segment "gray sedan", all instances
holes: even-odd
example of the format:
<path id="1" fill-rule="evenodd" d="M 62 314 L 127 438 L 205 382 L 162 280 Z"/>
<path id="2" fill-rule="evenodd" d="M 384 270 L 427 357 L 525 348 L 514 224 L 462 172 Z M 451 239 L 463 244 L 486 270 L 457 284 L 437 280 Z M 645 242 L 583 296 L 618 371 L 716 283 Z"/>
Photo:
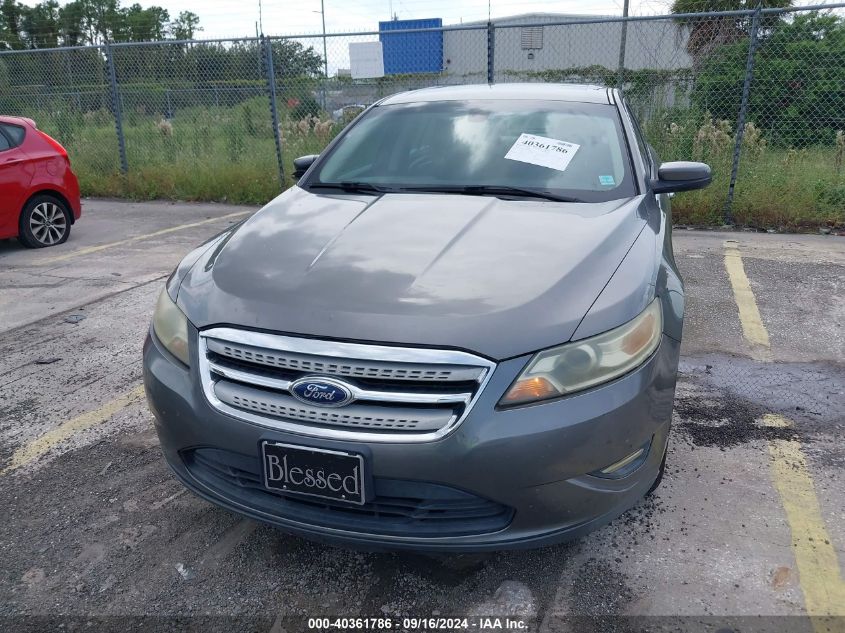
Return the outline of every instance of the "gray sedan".
<path id="1" fill-rule="evenodd" d="M 248 219 L 190 253 L 175 270 L 160 297 L 144 351 L 145 384 L 165 458 L 175 474 L 192 491 L 215 504 L 307 537 L 368 548 L 466 551 L 538 546 L 569 539 L 612 520 L 657 486 L 664 471 L 684 313 L 683 284 L 672 255 L 669 193 L 707 186 L 711 170 L 701 163 L 659 163 L 642 137 L 630 108 L 617 91 L 595 86 L 512 84 L 431 88 L 391 96 L 369 107 L 319 155 L 296 159 L 298 183 Z"/>

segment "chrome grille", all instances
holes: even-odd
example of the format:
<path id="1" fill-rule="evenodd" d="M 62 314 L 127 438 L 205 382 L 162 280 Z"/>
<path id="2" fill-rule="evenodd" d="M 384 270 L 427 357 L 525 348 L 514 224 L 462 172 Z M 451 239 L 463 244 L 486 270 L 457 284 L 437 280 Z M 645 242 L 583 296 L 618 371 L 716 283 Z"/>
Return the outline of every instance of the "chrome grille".
<path id="1" fill-rule="evenodd" d="M 429 441 L 443 436 L 456 427 L 466 416 L 492 374 L 495 363 L 464 352 L 345 343 L 251 332 L 232 328 L 214 328 L 200 333 L 200 369 L 205 395 L 214 407 L 230 415 L 264 426 L 313 436 L 372 441 Z M 350 404 L 335 409 L 301 402 L 290 394 L 291 384 L 302 377 L 336 377 L 349 387 L 354 399 Z"/>
<path id="2" fill-rule="evenodd" d="M 356 360 L 352 362 L 332 358 L 301 354 L 293 352 L 276 352 L 243 345 L 235 345 L 212 339 L 208 339 L 208 349 L 222 356 L 266 366 L 323 375 L 410 381 L 456 381 L 477 380 L 484 370 L 477 367 L 456 367 L 442 368 L 415 364 L 401 365 L 397 363 Z"/>
<path id="3" fill-rule="evenodd" d="M 436 430 L 446 425 L 454 415 L 450 409 L 409 409 L 398 407 L 367 406 L 360 404 L 339 409 L 330 409 L 305 405 L 292 397 L 271 392 L 250 388 L 225 381 L 219 381 L 215 386 L 215 393 L 220 400 L 233 406 L 293 420 L 349 427 L 426 431 Z"/>

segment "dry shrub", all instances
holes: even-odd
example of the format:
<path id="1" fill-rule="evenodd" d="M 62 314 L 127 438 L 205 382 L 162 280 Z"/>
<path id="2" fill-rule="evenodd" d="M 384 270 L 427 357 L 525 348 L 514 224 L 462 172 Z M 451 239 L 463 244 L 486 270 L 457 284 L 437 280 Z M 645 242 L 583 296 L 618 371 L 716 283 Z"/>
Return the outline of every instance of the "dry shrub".
<path id="1" fill-rule="evenodd" d="M 726 150 L 732 143 L 731 123 L 726 120 L 714 120 L 707 112 L 703 123 L 698 129 L 693 142 L 693 151 L 696 158 L 700 158 L 706 153 L 711 155 L 720 153 Z"/>
<path id="2" fill-rule="evenodd" d="M 170 120 L 162 118 L 155 125 L 160 134 L 165 137 L 173 137 L 173 126 Z"/>
<path id="3" fill-rule="evenodd" d="M 805 161 L 808 155 L 808 149 L 801 149 L 789 148 L 784 156 L 782 163 L 785 166 L 791 166 Z"/>
<path id="4" fill-rule="evenodd" d="M 767 141 L 762 135 L 762 130 L 756 127 L 752 121 L 745 124 L 743 137 L 742 141 L 743 149 L 749 151 L 758 156 L 766 147 Z"/>
<path id="5" fill-rule="evenodd" d="M 331 134 L 333 126 L 333 123 L 330 119 L 325 121 L 314 123 L 314 131 L 317 137 L 323 141 L 328 140 Z"/>

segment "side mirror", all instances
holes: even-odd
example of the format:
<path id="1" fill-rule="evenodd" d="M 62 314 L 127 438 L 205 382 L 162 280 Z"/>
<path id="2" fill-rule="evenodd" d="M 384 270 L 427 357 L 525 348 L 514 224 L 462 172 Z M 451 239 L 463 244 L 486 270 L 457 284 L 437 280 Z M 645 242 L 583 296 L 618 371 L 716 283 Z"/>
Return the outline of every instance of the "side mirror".
<path id="1" fill-rule="evenodd" d="M 703 188 L 709 185 L 712 179 L 711 169 L 707 164 L 696 162 L 677 161 L 662 163 L 658 170 L 658 178 L 651 181 L 653 193 L 667 193 L 694 190 Z"/>
<path id="2" fill-rule="evenodd" d="M 294 168 L 293 177 L 298 179 L 302 177 L 320 155 L 307 155 L 302 157 L 294 158 L 293 163 Z"/>

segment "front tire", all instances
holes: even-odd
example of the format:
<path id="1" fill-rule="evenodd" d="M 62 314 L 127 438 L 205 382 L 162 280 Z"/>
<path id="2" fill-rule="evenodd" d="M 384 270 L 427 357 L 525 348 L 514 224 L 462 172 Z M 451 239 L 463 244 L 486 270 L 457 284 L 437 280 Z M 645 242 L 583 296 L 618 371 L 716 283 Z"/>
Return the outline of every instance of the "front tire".
<path id="1" fill-rule="evenodd" d="M 70 235 L 71 223 L 71 214 L 65 203 L 51 195 L 37 195 L 27 202 L 21 214 L 19 228 L 19 240 L 26 248 L 40 248 L 58 245 L 65 242 Z"/>

